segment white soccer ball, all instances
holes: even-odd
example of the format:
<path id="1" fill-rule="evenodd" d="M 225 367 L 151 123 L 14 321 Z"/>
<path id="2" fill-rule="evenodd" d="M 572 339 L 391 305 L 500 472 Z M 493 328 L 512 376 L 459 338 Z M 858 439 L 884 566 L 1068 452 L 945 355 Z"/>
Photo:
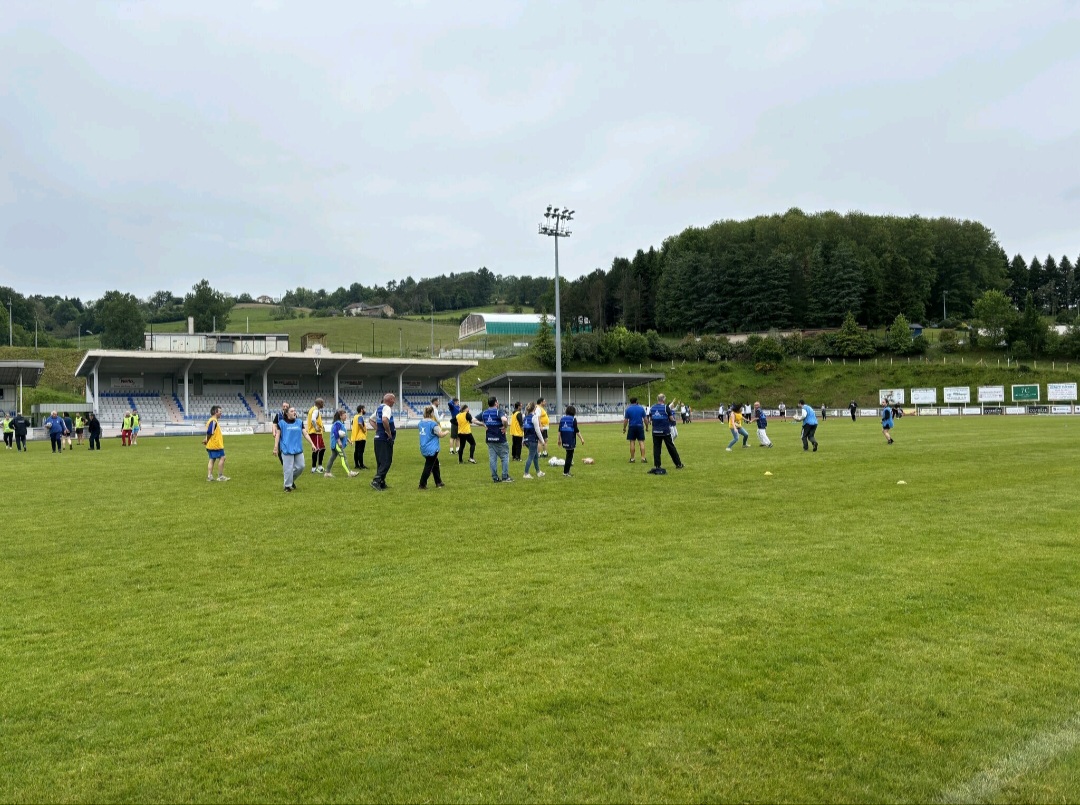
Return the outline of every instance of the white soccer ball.
<path id="1" fill-rule="evenodd" d="M 548 462 L 549 466 L 556 467 L 565 466 L 565 460 L 557 457 L 551 457 Z"/>
<path id="2" fill-rule="evenodd" d="M 593 458 L 589 457 L 585 457 L 582 461 L 583 464 L 587 465 L 591 465 L 595 463 Z"/>

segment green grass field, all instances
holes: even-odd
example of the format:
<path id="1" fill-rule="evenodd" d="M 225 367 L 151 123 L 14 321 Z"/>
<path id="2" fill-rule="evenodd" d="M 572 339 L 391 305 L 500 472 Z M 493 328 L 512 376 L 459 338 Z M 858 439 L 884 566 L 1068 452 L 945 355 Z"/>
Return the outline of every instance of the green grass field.
<path id="1" fill-rule="evenodd" d="M 474 467 L 443 453 L 445 490 L 417 491 L 420 464 L 415 431 L 403 432 L 386 494 L 370 490 L 367 479 L 304 477 L 296 494 L 285 495 L 269 437 L 226 438 L 230 483 L 205 483 L 205 453 L 197 438 L 144 438 L 139 446 L 53 456 L 40 441 L 25 455 L 2 451 L 6 519 L 0 535 L 0 758 L 0 801 L 70 801 L 960 801 L 1059 802 L 1080 800 L 1080 536 L 1076 521 L 1080 418 L 906 419 L 898 423 L 895 446 L 886 447 L 874 421 L 829 420 L 819 428 L 820 453 L 803 453 L 794 424 L 772 423 L 773 448 L 723 451 L 728 432 L 712 422 L 684 427 L 677 443 L 688 469 L 657 478 L 630 464 L 617 426 L 584 426 L 584 455 L 598 460 L 563 478 L 492 485 L 482 443 Z"/>

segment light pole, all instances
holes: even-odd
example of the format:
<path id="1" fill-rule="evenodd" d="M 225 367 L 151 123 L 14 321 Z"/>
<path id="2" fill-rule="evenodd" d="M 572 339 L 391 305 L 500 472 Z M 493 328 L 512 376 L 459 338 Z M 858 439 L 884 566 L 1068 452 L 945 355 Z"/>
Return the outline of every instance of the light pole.
<path id="1" fill-rule="evenodd" d="M 434 314 L 435 310 L 434 305 L 432 302 L 431 311 L 431 357 L 434 358 Z"/>
<path id="2" fill-rule="evenodd" d="M 402 329 L 403 328 L 399 327 L 399 357 L 403 357 L 402 336 Z"/>
<path id="3" fill-rule="evenodd" d="M 947 290 L 943 290 L 943 320 L 947 318 L 946 301 L 947 297 Z"/>
<path id="4" fill-rule="evenodd" d="M 12 300 L 10 296 L 8 305 L 9 307 L 9 347 L 13 347 L 13 330 L 12 307 Z"/>
<path id="5" fill-rule="evenodd" d="M 556 416 L 561 416 L 563 411 L 562 398 L 561 322 L 559 275 L 558 242 L 560 237 L 568 237 L 573 233 L 569 230 L 568 225 L 575 211 L 564 207 L 561 211 L 556 207 L 549 205 L 544 214 L 545 221 L 539 225 L 539 234 L 555 237 L 555 334 L 556 356 Z"/>

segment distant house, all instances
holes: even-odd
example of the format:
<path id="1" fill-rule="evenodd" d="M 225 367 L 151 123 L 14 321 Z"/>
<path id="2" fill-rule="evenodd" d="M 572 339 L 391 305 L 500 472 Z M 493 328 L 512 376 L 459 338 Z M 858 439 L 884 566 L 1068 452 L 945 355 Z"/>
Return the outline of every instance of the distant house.
<path id="1" fill-rule="evenodd" d="M 394 309 L 389 304 L 377 304 L 371 305 L 361 302 L 353 303 L 345 307 L 345 315 L 354 316 L 379 317 L 392 317 L 394 314 Z"/>
<path id="2" fill-rule="evenodd" d="M 258 303 L 271 305 L 275 304 L 275 300 L 271 297 L 267 295 L 261 295 L 254 300 Z"/>
<path id="3" fill-rule="evenodd" d="M 923 336 L 923 325 L 919 323 L 909 323 L 909 329 L 913 338 L 917 338 Z"/>

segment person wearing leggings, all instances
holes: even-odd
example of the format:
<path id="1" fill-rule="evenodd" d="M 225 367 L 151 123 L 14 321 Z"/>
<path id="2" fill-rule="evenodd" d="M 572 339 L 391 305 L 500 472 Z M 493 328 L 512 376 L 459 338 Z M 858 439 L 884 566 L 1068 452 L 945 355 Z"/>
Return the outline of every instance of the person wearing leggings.
<path id="1" fill-rule="evenodd" d="M 470 446 L 469 462 L 476 464 L 475 457 L 476 442 L 471 432 L 471 425 L 473 420 L 467 404 L 463 404 L 457 416 L 458 428 L 458 454 L 459 464 L 464 462 L 464 449 L 466 444 Z"/>
<path id="2" fill-rule="evenodd" d="M 546 474 L 540 469 L 539 460 L 539 455 L 542 448 L 546 449 L 546 443 L 543 439 L 535 402 L 529 401 L 523 416 L 523 433 L 524 445 L 528 450 L 528 454 L 523 479 L 531 479 L 535 476 L 530 474 L 530 466 L 534 466 L 536 471 L 535 477 L 540 478 Z"/>

